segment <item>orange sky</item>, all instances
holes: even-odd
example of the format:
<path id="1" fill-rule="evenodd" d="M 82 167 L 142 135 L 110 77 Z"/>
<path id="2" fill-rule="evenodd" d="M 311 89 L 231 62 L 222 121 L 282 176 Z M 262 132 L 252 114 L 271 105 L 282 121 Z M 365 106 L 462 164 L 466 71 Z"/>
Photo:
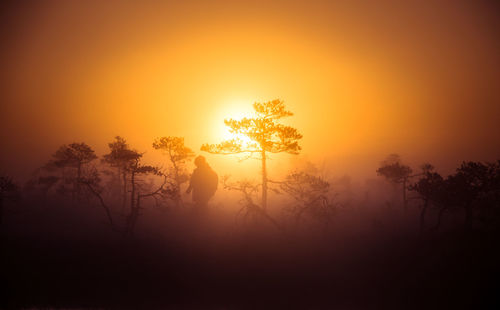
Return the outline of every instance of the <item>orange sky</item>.
<path id="1" fill-rule="evenodd" d="M 161 159 L 150 146 L 154 138 L 167 135 L 184 136 L 188 145 L 197 151 L 202 143 L 219 141 L 224 138 L 223 118 L 250 114 L 252 102 L 281 98 L 296 115 L 287 121 L 303 133 L 303 157 L 319 163 L 325 162 L 337 174 L 373 176 L 377 163 L 389 153 L 399 153 L 410 163 L 429 161 L 448 170 L 463 160 L 492 160 L 500 158 L 500 78 L 499 9 L 487 1 L 364 1 L 224 1 L 133 2 L 94 1 L 46 1 L 35 4 L 13 4 L 2 7 L 2 85 L 0 112 L 0 170 L 22 177 L 45 162 L 60 144 L 84 140 L 102 154 L 115 135 L 122 135 L 138 150 L 147 151 L 148 160 L 158 163 Z M 208 155 L 209 159 L 222 175 L 238 164 L 236 160 Z M 289 159 L 279 157 L 274 165 Z"/>

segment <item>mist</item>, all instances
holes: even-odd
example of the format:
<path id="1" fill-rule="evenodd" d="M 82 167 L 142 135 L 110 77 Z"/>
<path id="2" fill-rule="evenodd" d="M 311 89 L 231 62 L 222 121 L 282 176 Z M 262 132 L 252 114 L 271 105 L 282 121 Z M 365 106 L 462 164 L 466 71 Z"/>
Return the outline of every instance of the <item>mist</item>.
<path id="1" fill-rule="evenodd" d="M 461 307 L 480 308 L 500 305 L 496 295 L 499 252 L 497 248 L 500 225 L 500 92 L 500 29 L 499 6 L 491 1 L 315 1 L 302 2 L 280 1 L 53 1 L 1 3 L 0 166 L 0 233 L 4 284 L 0 308 L 15 309 L 36 308 L 309 309 L 351 308 L 418 309 Z"/>

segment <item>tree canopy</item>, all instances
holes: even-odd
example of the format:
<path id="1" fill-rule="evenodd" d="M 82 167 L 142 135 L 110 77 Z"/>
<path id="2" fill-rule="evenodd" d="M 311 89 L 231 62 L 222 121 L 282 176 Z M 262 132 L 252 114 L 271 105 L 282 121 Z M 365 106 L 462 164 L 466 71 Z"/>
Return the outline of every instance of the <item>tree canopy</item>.
<path id="1" fill-rule="evenodd" d="M 206 144 L 202 145 L 201 150 L 211 153 L 221 154 L 253 153 L 268 152 L 275 153 L 286 152 L 292 154 L 298 154 L 301 148 L 297 142 L 303 137 L 295 128 L 276 122 L 283 118 L 294 115 L 293 113 L 287 110 L 282 100 L 278 99 L 262 103 L 257 102 L 253 104 L 256 117 L 250 118 L 244 118 L 240 120 L 228 119 L 224 121 L 229 130 L 233 134 L 247 136 L 252 142 L 245 145 L 240 139 L 227 140 L 217 144 Z"/>
<path id="2" fill-rule="evenodd" d="M 59 168 L 64 167 L 73 167 L 78 168 L 85 164 L 89 163 L 97 158 L 93 149 L 88 145 L 84 143 L 72 143 L 68 145 L 62 145 L 53 155 L 53 159 L 50 163 Z"/>
<path id="3" fill-rule="evenodd" d="M 280 119 L 293 115 L 293 113 L 287 110 L 282 100 L 277 99 L 270 101 L 261 103 L 257 102 L 253 104 L 254 111 L 256 115 L 251 118 L 244 118 L 240 120 L 226 119 L 225 124 L 229 129 L 230 133 L 247 137 L 251 142 L 245 143 L 239 138 L 223 141 L 218 144 L 203 144 L 201 150 L 211 153 L 224 155 L 246 153 L 251 155 L 256 154 L 260 154 L 262 169 L 262 208 L 266 210 L 267 204 L 267 178 L 266 153 L 280 153 L 285 152 L 291 154 L 298 154 L 301 149 L 298 142 L 303 137 L 295 128 L 279 123 Z"/>

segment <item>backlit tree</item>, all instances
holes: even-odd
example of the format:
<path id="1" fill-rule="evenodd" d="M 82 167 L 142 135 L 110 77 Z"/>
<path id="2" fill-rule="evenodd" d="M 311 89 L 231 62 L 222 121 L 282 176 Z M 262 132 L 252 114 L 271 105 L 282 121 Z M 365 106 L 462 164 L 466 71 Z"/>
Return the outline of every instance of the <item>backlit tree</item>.
<path id="1" fill-rule="evenodd" d="M 286 110 L 283 100 L 276 99 L 276 100 L 260 103 L 257 102 L 253 104 L 256 116 L 251 118 L 244 118 L 240 120 L 228 119 L 224 121 L 226 126 L 228 126 L 231 133 L 237 136 L 239 135 L 247 137 L 251 142 L 245 143 L 239 139 L 226 140 L 218 144 L 203 144 L 200 150 L 215 154 L 240 154 L 244 153 L 252 155 L 256 153 L 261 161 L 262 179 L 262 207 L 265 211 L 267 207 L 267 200 L 268 182 L 266 161 L 268 153 L 281 153 L 298 154 L 301 148 L 297 142 L 303 137 L 295 128 L 281 124 L 278 121 L 285 117 L 292 116 L 292 112 Z"/>
<path id="2" fill-rule="evenodd" d="M 387 180 L 392 183 L 396 185 L 401 184 L 402 194 L 404 209 L 406 212 L 408 202 L 407 197 L 407 192 L 408 182 L 410 178 L 412 173 L 412 169 L 408 166 L 401 163 L 400 155 L 395 154 L 391 154 L 382 162 L 380 166 L 376 171 L 378 175 L 383 176 Z"/>
<path id="3" fill-rule="evenodd" d="M 117 168 L 119 179 L 121 176 L 122 196 L 122 210 L 123 212 L 127 201 L 127 185 L 128 183 L 127 178 L 129 173 L 130 167 L 143 155 L 138 152 L 130 148 L 125 139 L 119 136 L 116 136 L 113 142 L 107 143 L 110 151 L 108 154 L 103 155 L 102 160 L 105 163 L 113 167 Z"/>
<path id="4" fill-rule="evenodd" d="M 76 197 L 80 198 L 80 180 L 82 177 L 83 170 L 85 166 L 97 158 L 93 149 L 85 143 L 72 143 L 68 145 L 63 145 L 52 155 L 53 159 L 48 163 L 47 167 L 58 168 L 62 169 L 69 168 L 73 170 L 77 174 L 72 176 L 73 190 L 72 189 L 73 198 Z"/>
<path id="5" fill-rule="evenodd" d="M 185 167 L 186 161 L 195 156 L 192 150 L 184 145 L 184 138 L 180 137 L 168 137 L 162 137 L 155 140 L 152 147 L 157 150 L 161 150 L 168 157 L 169 163 L 171 166 L 169 170 L 168 176 L 174 180 L 175 187 L 174 190 L 174 200 L 178 206 L 182 203 L 181 199 L 180 190 L 181 185 L 189 180 L 189 175 Z"/>
<path id="6" fill-rule="evenodd" d="M 282 182 L 277 182 L 280 186 L 281 192 L 285 193 L 295 201 L 295 203 L 288 210 L 295 218 L 296 223 L 298 224 L 303 216 L 305 215 L 324 224 L 325 229 L 329 225 L 335 214 L 336 206 L 329 200 L 330 184 L 326 180 L 318 176 L 304 172 L 296 172 L 289 173 Z"/>

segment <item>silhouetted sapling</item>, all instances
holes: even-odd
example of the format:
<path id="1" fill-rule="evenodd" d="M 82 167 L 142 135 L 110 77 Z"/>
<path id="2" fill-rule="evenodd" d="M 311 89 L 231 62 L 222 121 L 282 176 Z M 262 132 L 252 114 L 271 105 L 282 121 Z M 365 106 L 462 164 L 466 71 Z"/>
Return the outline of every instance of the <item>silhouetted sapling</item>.
<path id="1" fill-rule="evenodd" d="M 98 158 L 97 157 L 93 149 L 88 145 L 84 143 L 72 143 L 68 145 L 62 145 L 52 156 L 52 160 L 47 165 L 48 168 L 58 168 L 62 171 L 61 175 L 64 183 L 70 183 L 73 185 L 71 191 L 73 199 L 75 198 L 81 199 L 81 189 L 79 180 L 81 179 L 87 164 Z M 67 168 L 73 170 L 68 173 Z M 61 189 L 65 189 L 62 186 Z"/>
<path id="2" fill-rule="evenodd" d="M 283 118 L 294 115 L 293 113 L 286 110 L 283 100 L 276 99 L 276 100 L 260 103 L 257 102 L 252 105 L 257 116 L 252 118 L 244 118 L 240 120 L 229 119 L 224 121 L 226 126 L 228 126 L 231 133 L 247 137 L 253 142 L 245 144 L 239 139 L 235 139 L 224 141 L 219 144 L 203 144 L 200 150 L 215 154 L 237 154 L 246 153 L 250 156 L 257 153 L 260 157 L 262 168 L 262 182 L 261 186 L 262 192 L 261 206 L 265 211 L 267 207 L 268 180 L 266 161 L 267 157 L 267 153 L 280 153 L 285 152 L 291 154 L 298 154 L 301 148 L 297 142 L 303 137 L 295 128 L 278 123 L 277 121 Z"/>
<path id="3" fill-rule="evenodd" d="M 181 185 L 185 183 L 189 180 L 189 175 L 185 167 L 186 161 L 195 156 L 192 150 L 184 145 L 184 138 L 180 137 L 172 137 L 162 137 L 155 140 L 152 147 L 157 150 L 161 150 L 168 158 L 170 167 L 167 174 L 169 178 L 173 179 L 175 185 L 172 189 L 172 197 L 177 206 L 182 205 L 181 192 Z"/>
<path id="4" fill-rule="evenodd" d="M 382 176 L 392 183 L 396 185 L 401 184 L 402 196 L 404 209 L 406 212 L 408 203 L 407 194 L 407 187 L 410 176 L 411 178 L 412 169 L 408 166 L 401 163 L 400 155 L 395 154 L 391 154 L 382 162 L 380 166 L 376 171 L 378 175 Z"/>

